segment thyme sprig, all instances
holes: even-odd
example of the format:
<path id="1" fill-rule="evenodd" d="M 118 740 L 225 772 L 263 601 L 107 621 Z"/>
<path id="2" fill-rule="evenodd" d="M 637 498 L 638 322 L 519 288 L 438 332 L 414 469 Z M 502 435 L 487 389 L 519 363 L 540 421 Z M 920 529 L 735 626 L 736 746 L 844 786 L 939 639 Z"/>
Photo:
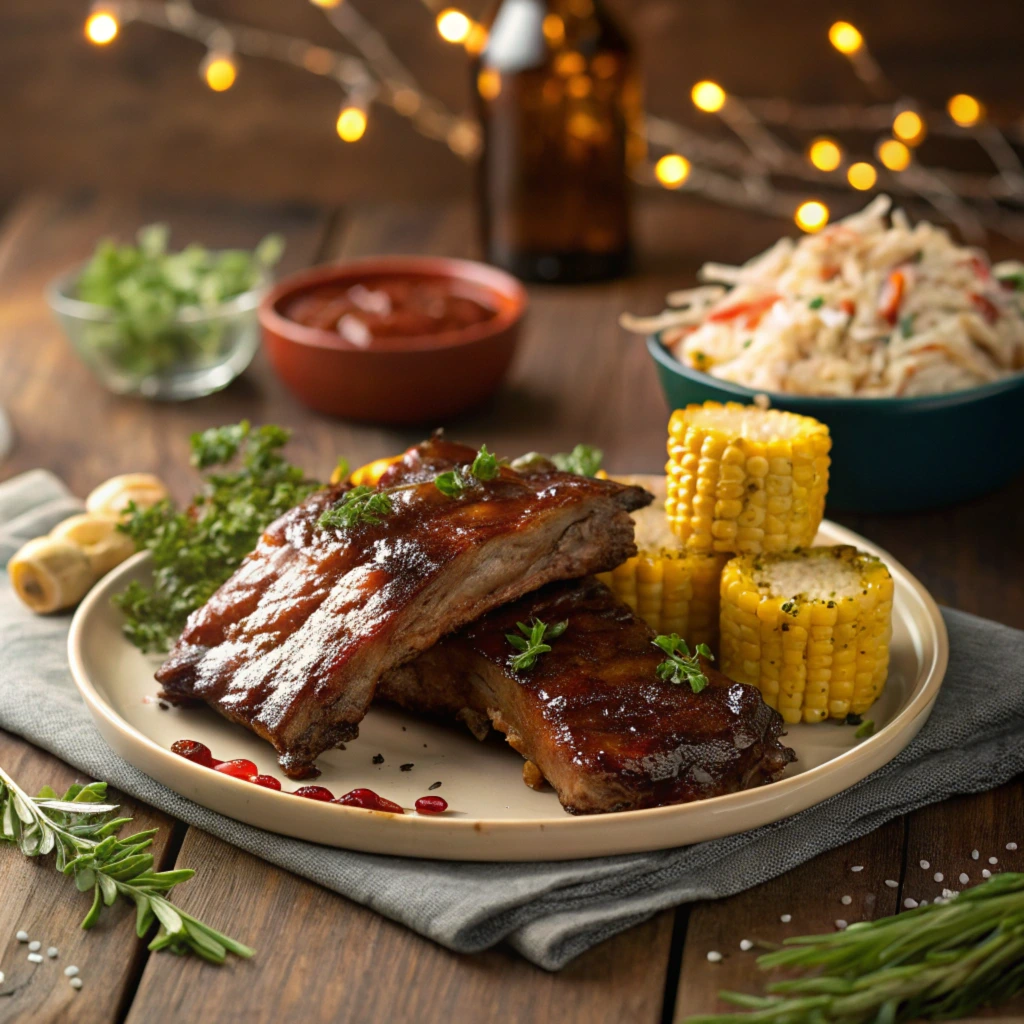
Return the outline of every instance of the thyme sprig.
<path id="1" fill-rule="evenodd" d="M 1002 1004 L 1024 990 L 1024 873 L 1002 873 L 949 899 L 878 920 L 854 923 L 843 932 L 787 939 L 782 948 L 757 958 L 760 969 L 783 968 L 800 972 L 803 976 L 769 985 L 765 997 L 722 991 L 719 998 L 753 1012 L 690 1016 L 688 1024 L 853 1024 L 876 1021 L 891 1024 L 920 1019 L 929 1020 L 954 1019 L 974 1014 L 979 1008 Z"/>
<path id="2" fill-rule="evenodd" d="M 659 679 L 678 685 L 688 683 L 694 693 L 700 693 L 708 684 L 708 679 L 701 668 L 698 655 L 713 661 L 713 655 L 706 644 L 698 644 L 692 656 L 686 642 L 675 633 L 668 635 L 659 635 L 651 642 L 666 654 L 666 659 L 658 665 L 656 671 Z"/>
<path id="3" fill-rule="evenodd" d="M 93 892 L 93 904 L 81 924 L 85 930 L 95 925 L 104 907 L 112 905 L 119 895 L 131 899 L 137 908 L 136 931 L 141 939 L 158 922 L 160 930 L 148 946 L 153 951 L 169 948 L 178 954 L 192 952 L 217 965 L 224 962 L 229 952 L 247 959 L 255 954 L 252 949 L 197 920 L 172 904 L 167 895 L 176 884 L 193 878 L 193 869 L 153 871 L 154 856 L 147 852 L 158 829 L 149 829 L 120 839 L 117 834 L 132 818 L 114 816 L 118 806 L 106 802 L 106 783 L 73 784 L 61 798 L 48 786 L 35 797 L 30 796 L 0 767 L 0 841 L 16 845 L 25 856 L 36 857 L 54 852 L 57 870 L 74 877 L 79 892 Z"/>
<path id="4" fill-rule="evenodd" d="M 468 471 L 461 467 L 437 475 L 434 480 L 436 488 L 448 497 L 459 497 L 477 481 L 486 482 L 496 478 L 500 472 L 500 463 L 494 454 L 488 451 L 486 445 L 482 445 L 469 468 Z"/>
<path id="5" fill-rule="evenodd" d="M 361 524 L 376 525 L 382 522 L 392 511 L 392 501 L 390 493 L 386 491 L 379 491 L 367 485 L 361 485 L 353 488 L 344 494 L 341 500 L 323 512 L 319 518 L 318 523 L 321 528 L 335 527 L 341 529 L 348 529 Z"/>
<path id="6" fill-rule="evenodd" d="M 522 635 L 511 633 L 506 634 L 506 639 L 518 653 L 509 657 L 509 665 L 516 672 L 527 671 L 533 668 L 539 655 L 550 652 L 552 648 L 546 641 L 556 639 L 564 633 L 569 625 L 567 620 L 549 625 L 536 618 L 532 618 L 529 624 L 517 622 L 517 627 Z"/>

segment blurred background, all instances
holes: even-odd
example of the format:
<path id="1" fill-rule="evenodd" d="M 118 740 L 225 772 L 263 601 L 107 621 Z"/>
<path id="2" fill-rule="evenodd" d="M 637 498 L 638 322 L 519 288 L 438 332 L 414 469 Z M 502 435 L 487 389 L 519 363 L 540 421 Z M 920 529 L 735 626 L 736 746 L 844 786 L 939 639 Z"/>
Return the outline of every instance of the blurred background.
<path id="1" fill-rule="evenodd" d="M 78 0 L 5 0 L 0 11 L 0 115 L 6 140 L 0 151 L 0 198 L 30 186 L 335 203 L 361 199 L 432 199 L 465 195 L 471 186 L 471 169 L 446 148 L 411 131 L 407 121 L 379 106 L 359 147 L 341 145 L 334 128 L 340 94 L 336 83 L 272 61 L 242 58 L 233 88 L 213 94 L 196 72 L 204 50 L 194 42 L 146 24 L 130 24 L 109 47 L 87 46 L 81 31 L 89 5 Z M 689 86 L 710 77 L 740 96 L 782 96 L 809 103 L 870 100 L 848 64 L 827 43 L 828 26 L 839 17 L 851 20 L 865 34 L 873 55 L 897 88 L 940 110 L 952 93 L 965 92 L 983 98 L 991 118 L 1004 124 L 1021 116 L 1021 56 L 1024 51 L 1024 21 L 1019 0 L 988 0 L 970 5 L 944 0 L 905 0 L 899 4 L 849 0 L 835 4 L 810 4 L 803 0 L 609 0 L 609 6 L 631 33 L 639 51 L 648 111 L 710 131 L 709 119 L 693 109 Z M 461 48 L 444 43 L 434 28 L 431 12 L 418 0 L 375 0 L 360 7 L 427 90 L 460 112 L 469 108 L 468 58 Z M 298 0 L 200 0 L 196 8 L 215 17 L 269 28 L 333 47 L 343 46 L 317 6 Z M 921 158 L 949 166 L 985 160 L 973 149 L 928 138 Z M 471 0 L 461 5 L 470 16 L 482 18 L 489 4 Z"/>

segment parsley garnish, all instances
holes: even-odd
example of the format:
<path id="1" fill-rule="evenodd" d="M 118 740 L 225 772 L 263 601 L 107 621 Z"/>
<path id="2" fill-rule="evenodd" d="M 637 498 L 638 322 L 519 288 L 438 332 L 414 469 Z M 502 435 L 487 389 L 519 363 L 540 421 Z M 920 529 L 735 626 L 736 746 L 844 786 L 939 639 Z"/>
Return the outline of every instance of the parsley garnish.
<path id="1" fill-rule="evenodd" d="M 529 624 L 518 622 L 516 624 L 522 635 L 511 633 L 506 634 L 506 639 L 519 653 L 510 657 L 509 662 L 512 669 L 517 672 L 529 670 L 535 665 L 537 657 L 551 650 L 551 646 L 543 641 L 559 638 L 569 626 L 567 620 L 549 626 L 534 617 Z"/>
<path id="2" fill-rule="evenodd" d="M 692 656 L 685 641 L 675 633 L 668 635 L 658 635 L 652 643 L 667 655 L 666 660 L 658 665 L 656 671 L 660 680 L 679 685 L 687 682 L 694 693 L 699 693 L 707 686 L 709 681 L 700 666 L 698 654 L 712 661 L 713 656 L 706 644 L 698 644 Z"/>
<path id="3" fill-rule="evenodd" d="M 856 730 L 854 734 L 856 739 L 864 739 L 869 737 L 874 734 L 875 728 L 875 721 L 866 718 Z"/>
<path id="4" fill-rule="evenodd" d="M 594 477 L 601 468 L 604 452 L 599 448 L 584 444 L 578 444 L 568 453 L 557 453 L 551 456 L 551 460 L 559 470 L 587 477 Z"/>
<path id="5" fill-rule="evenodd" d="M 387 492 L 377 491 L 368 485 L 361 485 L 353 488 L 344 494 L 340 501 L 322 513 L 317 524 L 322 528 L 335 527 L 341 529 L 348 529 L 360 524 L 373 525 L 380 524 L 392 511 L 391 497 Z"/>
<path id="6" fill-rule="evenodd" d="M 153 585 L 148 587 L 134 580 L 113 602 L 125 614 L 124 632 L 130 641 L 144 651 L 166 651 L 182 629 L 189 614 L 212 596 L 256 545 L 265 527 L 321 486 L 283 458 L 279 451 L 288 441 L 289 431 L 271 424 L 255 429 L 247 421 L 210 430 L 191 436 L 192 464 L 203 471 L 239 458 L 242 466 L 233 472 L 205 473 L 205 487 L 186 510 L 180 511 L 167 499 L 145 510 L 129 506 L 127 519 L 118 527 L 132 538 L 138 550 L 149 550 L 153 557 Z"/>
<path id="7" fill-rule="evenodd" d="M 500 464 L 496 456 L 488 451 L 486 445 L 482 445 L 469 468 L 468 472 L 461 467 L 442 473 L 435 477 L 434 483 L 438 490 L 448 497 L 458 498 L 476 481 L 487 482 L 497 477 L 500 471 Z"/>
<path id="8" fill-rule="evenodd" d="M 900 319 L 899 324 L 900 332 L 903 338 L 907 338 L 911 337 L 914 331 L 915 314 L 908 314 Z"/>
<path id="9" fill-rule="evenodd" d="M 1001 285 L 1019 291 L 1024 291 L 1024 273 L 1015 273 L 1002 276 L 998 278 Z"/>
<path id="10" fill-rule="evenodd" d="M 808 308 L 812 310 L 820 309 L 825 303 L 824 297 L 819 295 L 812 299 L 808 304 Z"/>

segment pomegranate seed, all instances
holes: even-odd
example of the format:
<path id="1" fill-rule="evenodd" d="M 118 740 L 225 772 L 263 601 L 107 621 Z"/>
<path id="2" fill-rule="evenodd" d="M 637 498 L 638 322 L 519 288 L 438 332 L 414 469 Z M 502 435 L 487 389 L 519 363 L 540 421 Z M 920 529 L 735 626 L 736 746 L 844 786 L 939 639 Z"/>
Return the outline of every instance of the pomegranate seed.
<path id="1" fill-rule="evenodd" d="M 404 809 L 398 804 L 380 796 L 370 789 L 362 788 L 357 788 L 336 799 L 334 802 L 342 805 L 358 807 L 363 809 L 383 811 L 398 814 L 404 814 Z"/>
<path id="2" fill-rule="evenodd" d="M 215 766 L 214 770 L 229 776 L 250 781 L 258 774 L 258 769 L 255 763 L 247 759 L 236 759 L 225 761 Z"/>
<path id="3" fill-rule="evenodd" d="M 332 801 L 334 797 L 330 790 L 324 787 L 315 785 L 310 785 L 301 787 L 293 792 L 293 795 L 321 801 Z"/>
<path id="4" fill-rule="evenodd" d="M 415 801 L 415 808 L 418 813 L 423 814 L 440 814 L 447 810 L 448 806 L 447 802 L 442 798 L 438 796 L 424 796 Z"/>
<path id="5" fill-rule="evenodd" d="M 212 768 L 216 764 L 208 747 L 198 741 L 187 739 L 182 739 L 173 743 L 170 748 L 173 753 L 201 766 Z"/>
<path id="6" fill-rule="evenodd" d="M 279 780 L 272 776 L 262 774 L 253 776 L 249 781 L 262 787 L 278 791 L 282 788 Z"/>

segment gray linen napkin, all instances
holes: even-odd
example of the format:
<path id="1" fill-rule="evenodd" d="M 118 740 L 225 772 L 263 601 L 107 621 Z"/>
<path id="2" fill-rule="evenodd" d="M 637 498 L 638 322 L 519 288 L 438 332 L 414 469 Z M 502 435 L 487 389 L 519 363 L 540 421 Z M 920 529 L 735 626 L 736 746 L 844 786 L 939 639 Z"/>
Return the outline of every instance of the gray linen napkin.
<path id="1" fill-rule="evenodd" d="M 20 605 L 4 575 L 0 579 L 0 726 L 59 756 L 84 772 L 254 854 L 357 901 L 452 949 L 473 953 L 506 940 L 527 959 L 544 968 L 557 970 L 592 946 L 666 908 L 691 901 L 730 895 L 776 876 L 826 850 L 848 843 L 895 817 L 949 796 L 991 789 L 1024 770 L 1024 633 L 958 612 L 944 611 L 952 645 L 948 674 L 929 723 L 901 755 L 861 783 L 805 812 L 744 834 L 669 851 L 571 862 L 524 864 L 448 863 L 352 853 L 275 835 L 226 818 L 182 798 L 123 761 L 102 741 L 75 689 L 66 662 L 67 617 L 36 617 Z M 23 541 L 44 532 L 79 506 L 54 476 L 38 470 L 0 485 L 0 567 Z"/>

